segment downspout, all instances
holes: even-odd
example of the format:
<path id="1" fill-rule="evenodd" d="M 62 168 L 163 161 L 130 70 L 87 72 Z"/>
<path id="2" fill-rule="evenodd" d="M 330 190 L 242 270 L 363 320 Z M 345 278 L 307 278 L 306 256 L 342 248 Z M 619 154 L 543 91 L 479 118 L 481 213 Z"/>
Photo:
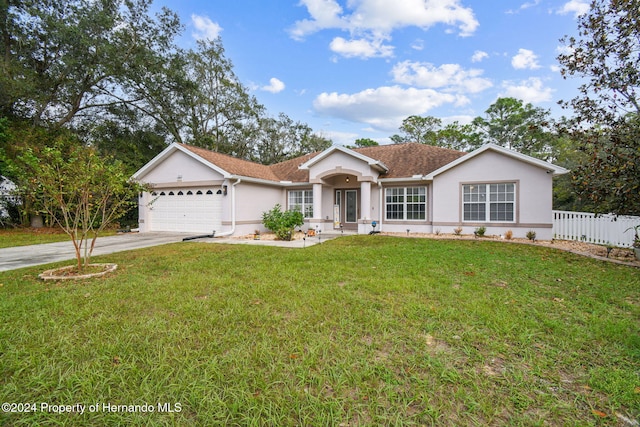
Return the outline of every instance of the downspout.
<path id="1" fill-rule="evenodd" d="M 383 222 L 382 220 L 384 215 L 383 214 L 383 193 L 382 182 L 378 180 L 379 196 L 379 209 L 378 213 L 379 217 L 379 230 L 377 231 L 383 231 Z"/>
<path id="2" fill-rule="evenodd" d="M 236 182 L 231 185 L 231 199 L 232 211 L 231 209 L 232 215 L 232 227 L 230 231 L 223 232 L 218 234 L 216 232 L 216 237 L 221 237 L 228 236 L 232 235 L 235 231 L 236 225 L 236 197 L 235 192 L 236 194 L 235 186 L 241 182 L 243 178 L 238 178 Z"/>

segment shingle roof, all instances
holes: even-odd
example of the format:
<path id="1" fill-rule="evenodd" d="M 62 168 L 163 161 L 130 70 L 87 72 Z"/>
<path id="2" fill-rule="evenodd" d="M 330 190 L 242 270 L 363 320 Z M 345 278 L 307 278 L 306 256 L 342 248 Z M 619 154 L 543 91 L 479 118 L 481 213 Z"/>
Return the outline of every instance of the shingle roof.
<path id="1" fill-rule="evenodd" d="M 308 170 L 300 170 L 298 167 L 310 159 L 321 153 L 319 152 L 315 152 L 303 156 L 297 157 L 293 159 L 272 165 L 270 167 L 275 174 L 283 181 L 302 182 L 308 182 L 309 178 L 309 174 Z"/>
<path id="2" fill-rule="evenodd" d="M 406 143 L 353 149 L 357 152 L 373 159 L 378 160 L 385 164 L 389 170 L 383 178 L 396 178 L 411 177 L 415 175 L 426 175 L 451 162 L 467 154 L 454 150 L 415 143 Z M 223 169 L 231 174 L 277 182 L 281 181 L 302 182 L 308 182 L 308 170 L 299 170 L 299 166 L 319 154 L 319 151 L 276 164 L 267 166 L 189 145 L 182 144 L 182 146 L 197 155 Z"/>
<path id="3" fill-rule="evenodd" d="M 466 153 L 454 150 L 422 144 L 416 143 L 406 143 L 402 144 L 385 145 L 359 148 L 353 150 L 366 156 L 380 161 L 386 165 L 389 169 L 388 173 L 384 175 L 384 178 L 394 178 L 411 177 L 414 175 L 425 175 L 432 172 L 445 165 L 465 155 Z"/>
<path id="4" fill-rule="evenodd" d="M 232 175 L 244 176 L 272 181 L 280 181 L 281 179 L 275 175 L 270 166 L 268 166 L 253 162 L 236 158 L 232 156 L 215 152 L 202 148 L 191 145 L 181 144 L 180 145 L 209 162 L 214 164 Z"/>

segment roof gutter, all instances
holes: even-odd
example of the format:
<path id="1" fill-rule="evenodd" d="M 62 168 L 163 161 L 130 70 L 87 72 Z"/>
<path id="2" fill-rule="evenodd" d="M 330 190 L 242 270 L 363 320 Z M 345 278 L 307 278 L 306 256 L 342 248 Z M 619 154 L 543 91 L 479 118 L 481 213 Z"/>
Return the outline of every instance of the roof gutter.
<path id="1" fill-rule="evenodd" d="M 240 180 L 244 182 L 266 185 L 278 187 L 299 186 L 308 186 L 311 185 L 307 182 L 276 181 L 266 179 L 249 177 L 241 175 L 232 175 L 227 179 L 235 179 Z"/>
<path id="2" fill-rule="evenodd" d="M 427 176 L 425 175 L 415 175 L 410 177 L 388 178 L 378 178 L 378 182 L 385 183 L 393 183 L 412 182 L 410 181 L 418 182 L 426 180 L 429 180 Z"/>

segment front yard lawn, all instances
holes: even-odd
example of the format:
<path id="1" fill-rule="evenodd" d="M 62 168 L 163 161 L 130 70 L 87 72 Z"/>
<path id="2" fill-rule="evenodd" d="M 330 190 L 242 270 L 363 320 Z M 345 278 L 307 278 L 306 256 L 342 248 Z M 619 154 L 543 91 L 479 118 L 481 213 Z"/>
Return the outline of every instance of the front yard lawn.
<path id="1" fill-rule="evenodd" d="M 633 425 L 640 417 L 640 272 L 634 268 L 610 264 L 543 247 L 479 241 L 444 241 L 377 236 L 350 236 L 300 250 L 260 246 L 181 243 L 93 258 L 97 262 L 117 262 L 120 268 L 109 277 L 82 282 L 45 283 L 35 278 L 45 267 L 0 273 L 0 401 L 14 403 L 0 414 L 0 424 L 13 426 L 174 425 L 366 426 L 371 425 Z"/>
<path id="2" fill-rule="evenodd" d="M 70 237 L 59 228 L 8 228 L 4 229 L 0 228 L 0 248 L 23 246 L 59 242 L 70 241 Z M 99 236 L 106 236 L 115 234 L 117 230 L 106 230 Z"/>
<path id="3" fill-rule="evenodd" d="M 51 243 L 70 240 L 69 239 L 68 235 L 58 228 L 42 228 L 38 229 L 34 228 L 9 228 L 5 229 L 0 229 L 0 248 L 14 247 L 46 243 Z"/>

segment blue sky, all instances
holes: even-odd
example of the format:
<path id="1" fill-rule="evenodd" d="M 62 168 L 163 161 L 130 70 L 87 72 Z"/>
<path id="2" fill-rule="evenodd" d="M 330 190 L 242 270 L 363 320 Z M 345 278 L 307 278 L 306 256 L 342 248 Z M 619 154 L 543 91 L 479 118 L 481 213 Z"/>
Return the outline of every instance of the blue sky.
<path id="1" fill-rule="evenodd" d="M 577 33 L 577 16 L 588 11 L 588 0 L 528 0 L 522 1 L 444 0 L 155 0 L 153 8 L 165 6 L 178 13 L 186 28 L 179 44 L 192 48 L 198 38 L 222 37 L 226 58 L 232 61 L 236 75 L 273 117 L 282 111 L 294 120 L 304 122 L 336 144 L 352 144 L 358 138 L 371 138 L 382 144 L 389 143 L 389 136 L 397 133 L 402 120 L 411 115 L 439 117 L 446 123 L 456 120 L 463 124 L 480 115 L 499 97 L 514 97 L 551 111 L 553 116 L 569 115 L 557 106 L 557 100 L 574 98 L 579 81 L 562 79 L 556 58 L 562 48 L 559 38 Z"/>

